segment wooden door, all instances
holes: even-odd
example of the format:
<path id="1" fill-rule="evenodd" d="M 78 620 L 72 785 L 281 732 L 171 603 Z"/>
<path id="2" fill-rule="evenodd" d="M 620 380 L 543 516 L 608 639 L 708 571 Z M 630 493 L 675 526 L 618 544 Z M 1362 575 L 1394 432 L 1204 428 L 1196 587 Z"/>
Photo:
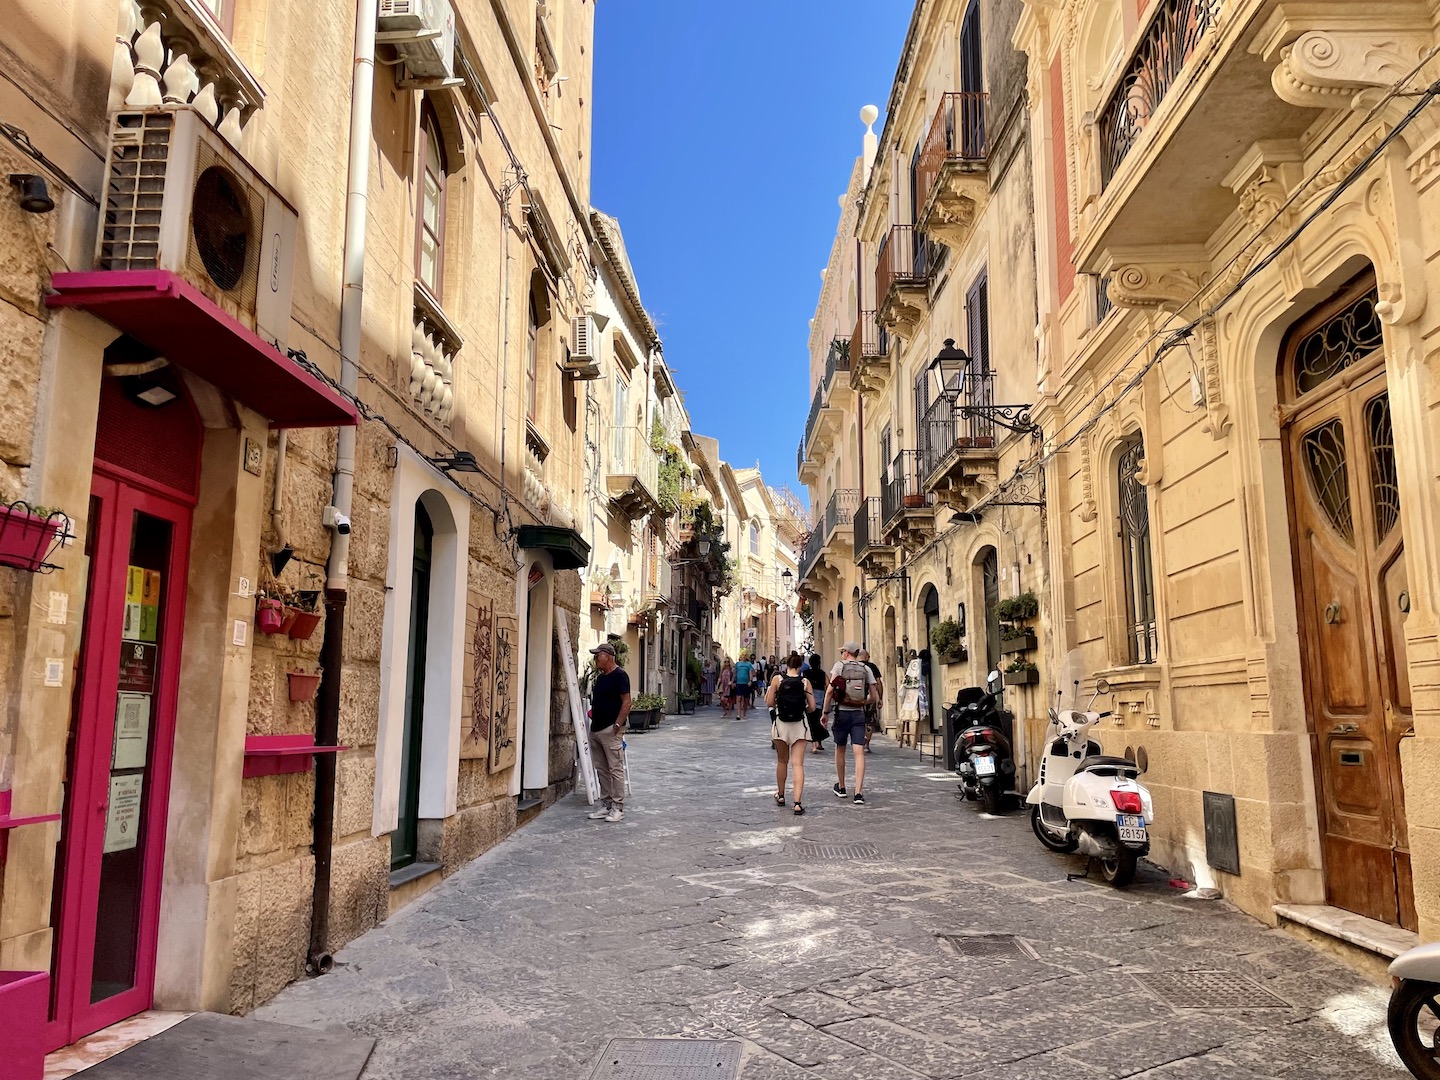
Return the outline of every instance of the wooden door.
<path id="1" fill-rule="evenodd" d="M 1403 625 L 1409 605 L 1392 426 L 1381 349 L 1351 349 L 1355 356 L 1323 379 L 1298 382 L 1302 406 L 1288 423 L 1287 440 L 1307 711 L 1318 781 L 1328 903 L 1369 917 L 1414 929 L 1416 924 L 1399 752 L 1400 741 L 1412 732 L 1411 696 L 1406 665 Z M 1353 301 L 1348 308 L 1352 332 L 1357 322 Z"/>

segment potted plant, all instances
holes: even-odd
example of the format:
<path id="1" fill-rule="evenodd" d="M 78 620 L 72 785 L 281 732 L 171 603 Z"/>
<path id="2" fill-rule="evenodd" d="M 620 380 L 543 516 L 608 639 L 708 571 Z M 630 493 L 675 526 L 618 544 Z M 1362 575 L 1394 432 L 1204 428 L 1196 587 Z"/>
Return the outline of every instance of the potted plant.
<path id="1" fill-rule="evenodd" d="M 256 627 L 261 633 L 272 635 L 280 633 L 284 626 L 285 617 L 284 602 L 277 596 L 273 596 L 263 591 L 257 594 L 256 603 Z"/>
<path id="2" fill-rule="evenodd" d="M 306 702 L 312 700 L 316 692 L 321 677 L 319 673 L 311 673 L 299 670 L 289 670 L 287 674 L 289 693 L 289 701 L 294 702 Z"/>
<path id="3" fill-rule="evenodd" d="M 1006 686 L 1025 685 L 1031 685 L 1038 682 L 1038 667 L 1028 660 L 1016 659 L 1004 672 L 1004 681 Z"/>
<path id="4" fill-rule="evenodd" d="M 69 533 L 69 520 L 61 511 L 42 506 L 32 506 L 22 501 L 0 506 L 0 565 L 37 573 L 42 567 L 46 557 Z"/>
<path id="5" fill-rule="evenodd" d="M 1004 622 L 1001 626 L 1001 639 L 1000 650 L 1002 654 L 1006 654 L 1034 650 L 1037 646 L 1037 639 L 1034 631 L 1023 625 Z"/>
<path id="6" fill-rule="evenodd" d="M 590 607 L 607 610 L 612 606 L 611 592 L 613 584 L 610 574 L 604 571 L 598 571 L 590 578 Z"/>
<path id="7" fill-rule="evenodd" d="M 905 493 L 903 496 L 903 507 L 907 509 L 913 509 L 924 508 L 926 504 L 926 496 L 922 493 Z"/>
<path id="8" fill-rule="evenodd" d="M 931 631 L 930 642 L 940 662 L 946 664 L 957 664 L 968 658 L 962 641 L 958 622 L 951 617 L 938 622 Z"/>
<path id="9" fill-rule="evenodd" d="M 320 594 L 318 590 L 301 590 L 291 596 L 285 606 L 285 624 L 288 637 L 295 640 L 309 640 L 320 623 L 322 618 L 319 601 Z"/>
<path id="10" fill-rule="evenodd" d="M 1037 617 L 1039 608 L 1038 600 L 1034 592 L 1028 590 L 1014 597 L 1000 601 L 996 609 L 998 617 L 1005 622 L 1017 623 Z"/>
<path id="11" fill-rule="evenodd" d="M 640 694 L 634 698 L 629 720 L 632 731 L 644 731 L 657 726 L 659 719 L 659 711 L 664 708 L 665 700 L 663 696 L 658 694 Z"/>

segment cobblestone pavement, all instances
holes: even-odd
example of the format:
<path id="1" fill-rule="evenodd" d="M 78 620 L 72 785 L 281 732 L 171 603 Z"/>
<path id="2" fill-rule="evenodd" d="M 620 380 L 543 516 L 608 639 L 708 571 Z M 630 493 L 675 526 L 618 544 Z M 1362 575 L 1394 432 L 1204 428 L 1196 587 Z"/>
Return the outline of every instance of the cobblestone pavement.
<path id="1" fill-rule="evenodd" d="M 288 989 L 255 1015 L 299 1025 L 342 1025 L 379 1039 L 366 1078 L 589 1078 L 610 1038 L 683 1037 L 743 1040 L 742 1080 L 911 1080 L 915 1078 L 1208 1080 L 1212 1078 L 1400 1078 L 1383 1026 L 1385 993 L 1312 948 L 1216 902 L 1183 899 L 1161 872 L 1147 866 L 1127 892 L 1065 877 L 1084 861 L 1044 852 L 1019 811 L 988 819 L 955 799 L 953 781 L 916 753 L 876 740 L 862 808 L 832 796 L 833 755 L 810 757 L 805 817 L 774 807 L 766 720 L 727 721 L 714 709 L 668 720 L 656 731 L 628 737 L 634 791 L 623 824 L 587 822 L 584 800 L 573 795 L 340 954 L 333 974 Z M 941 935 L 1016 934 L 1009 956 L 967 957 Z M 1176 1007 L 1160 996 L 1167 986 L 1192 997 L 1207 989 L 1228 992 L 1229 1008 Z"/>

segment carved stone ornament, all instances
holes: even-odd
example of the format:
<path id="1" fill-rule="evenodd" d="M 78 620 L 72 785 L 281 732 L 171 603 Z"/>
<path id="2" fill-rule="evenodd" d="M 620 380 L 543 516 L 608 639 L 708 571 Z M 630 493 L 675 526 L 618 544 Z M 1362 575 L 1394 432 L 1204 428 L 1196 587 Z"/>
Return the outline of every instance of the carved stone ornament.
<path id="1" fill-rule="evenodd" d="M 1226 437 L 1233 426 L 1228 405 L 1224 403 L 1221 385 L 1220 366 L 1216 326 L 1213 318 L 1207 318 L 1200 323 L 1196 330 L 1196 337 L 1204 389 L 1206 415 L 1200 427 L 1218 441 Z"/>
<path id="2" fill-rule="evenodd" d="M 1272 74 L 1272 87 L 1281 99 L 1297 106 L 1313 108 L 1357 108 L 1356 95 L 1368 89 L 1391 86 L 1409 74 L 1426 52 L 1428 34 L 1412 31 L 1387 31 L 1383 30 L 1311 30 L 1281 49 L 1279 64 Z"/>
<path id="3" fill-rule="evenodd" d="M 989 192 L 988 180 L 982 175 L 967 174 L 948 168 L 941 177 L 926 224 L 927 233 L 953 249 L 958 249 L 967 241 L 984 206 Z"/>
<path id="4" fill-rule="evenodd" d="M 1200 273 L 1178 267 L 1162 267 L 1143 264 L 1127 264 L 1115 267 L 1111 274 L 1108 287 L 1109 298 L 1115 306 L 1129 308 L 1161 308 L 1179 313 L 1192 301 L 1203 285 Z"/>
<path id="5" fill-rule="evenodd" d="M 1090 437 L 1086 435 L 1078 440 L 1079 449 L 1082 498 L 1078 508 L 1078 515 L 1083 522 L 1092 522 L 1097 518 L 1098 513 L 1094 490 L 1093 470 L 1091 460 Z"/>
<path id="6" fill-rule="evenodd" d="M 919 302 L 912 302 L 907 293 L 914 292 L 919 296 L 923 296 L 923 287 L 917 290 L 899 289 L 893 290 L 888 302 L 884 304 L 878 315 L 879 320 L 896 335 L 907 340 L 912 338 L 924 312 Z"/>

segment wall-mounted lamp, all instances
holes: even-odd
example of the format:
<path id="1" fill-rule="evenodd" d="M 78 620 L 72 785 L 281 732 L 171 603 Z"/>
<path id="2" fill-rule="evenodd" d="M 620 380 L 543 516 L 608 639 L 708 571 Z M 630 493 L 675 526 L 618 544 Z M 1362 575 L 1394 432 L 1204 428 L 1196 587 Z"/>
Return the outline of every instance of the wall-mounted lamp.
<path id="1" fill-rule="evenodd" d="M 481 473 L 480 468 L 474 454 L 468 451 L 458 451 L 450 455 L 439 455 L 426 459 L 434 466 L 444 472 Z"/>
<path id="2" fill-rule="evenodd" d="M 982 520 L 983 514 L 978 511 L 956 511 L 951 520 L 951 524 L 979 524 Z"/>
<path id="3" fill-rule="evenodd" d="M 48 213 L 55 208 L 54 200 L 50 197 L 45 180 L 40 176 L 32 174 L 9 174 L 9 182 L 19 190 L 19 204 L 21 209 L 27 212 L 37 214 Z"/>

